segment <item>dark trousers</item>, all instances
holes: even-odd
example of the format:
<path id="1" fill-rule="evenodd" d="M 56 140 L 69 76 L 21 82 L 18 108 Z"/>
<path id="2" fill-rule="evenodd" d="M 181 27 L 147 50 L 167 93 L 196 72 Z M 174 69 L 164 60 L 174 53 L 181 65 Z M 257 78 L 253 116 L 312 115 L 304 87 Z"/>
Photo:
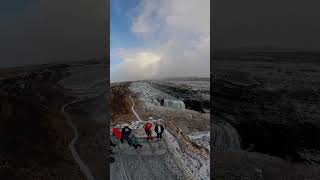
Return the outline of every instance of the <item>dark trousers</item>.
<path id="1" fill-rule="evenodd" d="M 161 140 L 163 132 L 159 133 L 157 133 L 157 138 Z"/>
<path id="2" fill-rule="evenodd" d="M 128 136 L 124 135 L 123 134 L 121 141 L 123 143 L 125 139 L 130 146 L 132 145 L 132 141 L 131 140 Z"/>
<path id="3" fill-rule="evenodd" d="M 147 140 L 152 140 L 152 133 L 153 132 L 146 130 L 145 131 L 147 135 Z"/>

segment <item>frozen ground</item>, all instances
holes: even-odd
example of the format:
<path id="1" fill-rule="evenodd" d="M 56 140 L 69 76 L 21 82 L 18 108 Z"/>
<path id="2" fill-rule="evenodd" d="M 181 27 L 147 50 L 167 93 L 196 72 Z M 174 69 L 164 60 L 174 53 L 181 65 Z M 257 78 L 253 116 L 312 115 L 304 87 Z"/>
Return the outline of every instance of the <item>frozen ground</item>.
<path id="1" fill-rule="evenodd" d="M 78 164 L 83 173 L 87 176 L 87 179 L 97 180 L 107 178 L 107 164 L 105 160 L 106 154 L 105 142 L 108 134 L 105 130 L 107 129 L 107 120 L 108 112 L 106 111 L 107 107 L 105 96 L 107 88 L 107 84 L 105 76 L 105 66 L 102 64 L 97 64 L 93 65 L 80 65 L 71 67 L 67 69 L 69 76 L 59 81 L 60 85 L 69 90 L 68 94 L 76 98 L 72 103 L 67 106 L 63 111 L 66 117 L 68 124 L 74 129 L 74 138 L 69 146 L 75 160 Z"/>
<path id="2" fill-rule="evenodd" d="M 205 131 L 203 132 L 194 132 L 189 134 L 188 137 L 194 142 L 199 145 L 208 149 L 209 151 L 210 149 L 210 133 L 209 131 Z"/>
<path id="3" fill-rule="evenodd" d="M 72 74 L 71 75 L 65 78 L 58 83 L 64 87 L 64 88 L 72 90 L 72 95 L 79 97 L 82 99 L 86 99 L 91 97 L 95 97 L 100 95 L 106 93 L 107 90 L 105 74 L 105 70 L 103 65 L 101 64 L 97 64 L 99 65 L 91 65 L 72 67 L 68 69 L 68 73 Z"/>
<path id="4" fill-rule="evenodd" d="M 201 179 L 205 180 L 210 178 L 210 159 L 202 156 L 186 152 L 188 149 L 182 149 L 178 139 L 166 131 L 165 136 L 165 140 L 168 149 L 172 154 L 175 160 L 183 171 L 186 176 L 192 179 Z M 144 106 L 148 112 L 156 112 L 157 116 L 156 119 L 161 118 L 164 122 L 169 120 L 165 118 L 171 114 L 175 116 L 181 113 L 186 114 L 190 114 L 188 118 L 194 119 L 190 121 L 197 121 L 197 117 L 193 117 L 192 111 L 196 114 L 206 115 L 191 110 L 170 108 L 171 107 L 163 107 L 154 103 L 149 99 L 157 99 L 163 97 L 174 99 L 176 98 L 167 93 L 155 88 L 146 82 L 133 82 L 129 88 L 139 97 L 139 99 L 145 102 Z M 188 136 L 192 142 L 194 142 L 200 146 L 210 150 L 209 141 L 210 143 L 210 135 L 209 131 L 192 131 Z M 198 86 L 196 81 L 173 81 L 170 83 L 175 83 L 174 86 L 183 86 L 187 83 L 192 84 L 194 89 Z M 139 128 L 143 125 L 139 121 L 131 123 L 131 128 Z M 198 87 L 208 90 L 209 82 L 207 81 L 201 82 L 197 82 L 204 85 Z M 182 130 L 186 128 L 180 126 Z"/>
<path id="5" fill-rule="evenodd" d="M 171 134 L 167 131 L 166 132 L 166 140 L 169 146 L 171 146 L 172 150 L 175 154 L 175 158 L 179 161 L 183 169 L 185 169 L 186 173 L 191 175 L 190 176 L 194 179 L 209 180 L 210 178 L 210 158 L 204 158 L 195 154 L 188 153 L 185 151 L 183 151 L 178 142 L 177 138 L 176 138 Z"/>
<path id="6" fill-rule="evenodd" d="M 171 79 L 167 80 L 154 80 L 150 82 L 156 84 L 173 88 L 178 88 L 187 89 L 193 91 L 198 92 L 202 95 L 205 100 L 210 100 L 210 83 L 209 79 L 179 79 L 181 80 L 175 79 Z"/>
<path id="7" fill-rule="evenodd" d="M 116 163 L 111 164 L 110 168 L 111 176 L 111 180 L 125 179 L 137 179 L 141 180 L 154 179 L 178 179 L 207 180 L 210 176 L 210 160 L 196 155 L 192 155 L 183 151 L 179 144 L 179 140 L 172 135 L 167 131 L 165 131 L 164 140 L 160 141 L 155 140 L 151 142 L 145 140 L 146 136 L 142 128 L 144 123 L 140 121 L 136 121 L 129 124 L 129 126 L 137 137 L 140 143 L 144 146 L 136 150 L 128 145 L 117 142 L 117 147 L 112 150 L 115 152 Z M 190 135 L 196 142 L 209 148 L 209 132 L 199 132 Z M 157 136 L 153 131 L 153 137 Z M 116 127 L 121 128 L 121 124 Z"/>
<path id="8" fill-rule="evenodd" d="M 137 93 L 141 96 L 139 96 L 142 100 L 149 101 L 150 99 L 165 98 L 174 100 L 178 100 L 176 98 L 170 95 L 159 90 L 154 88 L 147 83 L 145 82 L 133 82 L 132 84 L 131 82 L 129 89 L 130 89 L 135 93 Z"/>
<path id="9" fill-rule="evenodd" d="M 146 102 L 148 102 L 154 104 L 158 106 L 163 106 L 172 108 L 177 109 L 185 109 L 185 106 L 184 102 L 177 98 L 157 89 L 153 87 L 149 84 L 145 82 L 132 82 L 129 88 L 136 94 L 137 94 L 140 99 Z"/>
<path id="10" fill-rule="evenodd" d="M 210 81 L 208 80 L 209 81 L 203 80 L 205 81 L 191 80 L 173 80 L 161 81 L 157 80 L 159 81 L 152 81 L 152 82 L 169 86 L 178 86 L 188 88 L 197 91 L 197 90 L 202 91 L 209 91 L 210 87 Z"/>
<path id="11" fill-rule="evenodd" d="M 151 142 L 146 140 L 145 138 L 138 138 L 139 143 L 142 144 L 142 147 L 136 150 L 132 147 L 131 147 L 126 143 L 123 144 L 119 143 L 113 150 L 116 161 L 110 165 L 110 176 L 111 180 L 147 180 L 151 179 L 168 180 L 172 180 L 185 179 L 181 171 L 174 160 L 170 151 L 168 151 L 167 147 L 164 141 L 159 141 L 155 140 Z"/>

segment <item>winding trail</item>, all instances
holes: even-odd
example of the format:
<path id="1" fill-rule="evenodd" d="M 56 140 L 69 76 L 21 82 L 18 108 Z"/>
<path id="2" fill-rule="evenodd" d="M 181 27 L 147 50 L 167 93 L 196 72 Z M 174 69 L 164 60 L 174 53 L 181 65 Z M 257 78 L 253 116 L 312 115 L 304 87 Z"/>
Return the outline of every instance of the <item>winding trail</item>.
<path id="1" fill-rule="evenodd" d="M 119 150 L 118 155 L 119 153 L 119 157 L 123 172 L 125 176 L 126 180 L 129 180 L 129 176 L 128 176 L 126 171 L 122 160 L 120 151 L 120 147 L 118 145 Z M 131 95 L 129 95 L 129 97 L 131 100 L 133 104 L 131 108 L 132 112 L 135 114 L 136 118 L 140 121 L 142 121 L 138 115 L 135 111 L 134 109 L 135 103 L 131 97 Z"/>
<path id="2" fill-rule="evenodd" d="M 77 99 L 74 100 L 64 105 L 61 109 L 61 111 L 66 119 L 67 124 L 73 129 L 75 135 L 71 142 L 70 141 L 69 148 L 70 150 L 74 159 L 79 166 L 81 171 L 85 175 L 88 180 L 95 180 L 95 178 L 93 176 L 91 171 L 90 170 L 81 159 L 77 151 L 76 152 L 75 144 L 79 137 L 78 131 L 76 126 L 74 125 L 70 119 L 70 117 L 66 111 L 65 113 L 65 108 L 70 105 L 77 102 L 79 100 Z"/>
<path id="3" fill-rule="evenodd" d="M 143 122 L 140 118 L 138 114 L 136 113 L 134 109 L 135 103 L 133 99 L 132 100 L 131 95 L 129 95 L 129 97 L 131 100 L 133 104 L 131 108 L 132 111 L 135 115 L 137 119 L 141 122 Z M 133 94 L 134 94 L 134 93 L 133 92 Z"/>
<path id="4" fill-rule="evenodd" d="M 166 142 L 167 137 L 165 137 L 168 132 L 165 129 L 164 136 L 164 140 L 166 145 L 172 149 L 172 153 L 174 154 L 174 159 L 179 162 L 180 168 L 185 170 L 184 175 L 185 175 L 185 179 L 190 180 L 197 179 L 199 178 L 194 177 L 191 171 L 189 171 L 187 167 L 183 162 L 183 161 L 180 156 L 175 150 L 174 152 L 174 148 L 170 143 Z M 132 111 L 135 115 L 137 119 L 141 122 L 147 122 L 142 120 L 141 120 L 137 113 L 136 113 L 134 109 L 135 103 L 129 94 L 129 97 L 133 103 L 132 107 L 131 108 Z M 141 159 L 141 156 L 139 155 L 138 154 L 139 162 L 140 160 L 146 169 L 150 169 L 150 168 L 145 166 Z M 123 165 L 121 158 L 120 160 L 122 165 Z M 123 169 L 124 171 L 125 174 L 125 169 Z M 166 180 L 168 180 L 171 178 L 167 177 L 168 178 L 170 178 Z M 151 144 L 150 147 L 152 147 Z M 120 156 L 120 151 L 119 154 Z M 134 92 L 133 94 L 135 94 Z M 153 121 L 155 121 L 154 119 Z M 152 172 L 151 170 L 150 172 Z"/>

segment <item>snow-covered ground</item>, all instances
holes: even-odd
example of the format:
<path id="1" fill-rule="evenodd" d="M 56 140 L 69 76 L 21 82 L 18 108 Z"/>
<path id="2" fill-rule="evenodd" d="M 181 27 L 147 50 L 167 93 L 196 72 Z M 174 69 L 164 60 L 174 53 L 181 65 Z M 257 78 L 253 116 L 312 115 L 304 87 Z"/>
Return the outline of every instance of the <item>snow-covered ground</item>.
<path id="1" fill-rule="evenodd" d="M 158 84 L 161 84 L 174 86 L 178 86 L 193 89 L 191 90 L 196 90 L 205 91 L 209 90 L 210 86 L 210 81 L 198 81 L 192 80 L 184 81 L 172 80 L 169 80 L 165 81 L 152 81 L 155 82 Z"/>
<path id="2" fill-rule="evenodd" d="M 181 164 L 181 168 L 183 168 L 187 175 L 189 177 L 196 180 L 209 180 L 210 178 L 210 158 L 204 158 L 195 154 L 191 155 L 184 152 L 181 148 L 178 142 L 177 138 L 175 138 L 172 134 L 167 131 L 166 130 L 166 134 L 165 138 L 170 150 L 171 150 L 174 155 L 175 159 Z"/>
<path id="3" fill-rule="evenodd" d="M 104 70 L 104 66 L 100 64 L 96 65 L 92 65 L 78 66 L 68 68 L 68 71 L 71 75 L 65 78 L 58 82 L 58 84 L 62 85 L 64 88 L 72 90 L 72 95 L 74 95 L 82 99 L 90 98 L 99 96 L 100 95 L 106 93 L 107 89 L 106 84 L 107 83 L 105 77 Z"/>
<path id="4" fill-rule="evenodd" d="M 201 92 L 202 98 L 206 100 L 210 100 L 210 81 L 184 80 L 165 80 L 167 81 L 161 80 L 154 80 L 150 82 L 160 85 L 162 85 L 172 87 L 178 87 L 193 90 L 191 91 L 196 91 Z"/>
<path id="5" fill-rule="evenodd" d="M 170 150 L 180 167 L 190 179 L 201 180 L 210 180 L 210 157 L 204 157 L 200 155 L 192 154 L 188 153 L 179 146 L 179 140 L 167 131 L 165 131 L 164 138 L 169 150 Z M 144 107 L 148 109 L 148 111 L 153 108 L 158 113 L 159 117 L 153 117 L 156 118 L 162 118 L 161 112 L 168 112 L 166 111 L 162 111 L 163 108 L 170 110 L 171 113 L 175 113 L 177 111 L 188 111 L 184 109 L 177 109 L 165 107 L 160 106 L 155 104 L 152 100 L 153 99 L 161 98 L 166 97 L 166 98 L 175 99 L 175 98 L 159 90 L 154 88 L 145 82 L 133 82 L 129 88 L 138 95 L 139 99 L 145 102 Z M 202 131 L 200 132 L 193 132 L 188 135 L 190 140 L 201 146 L 207 148 L 210 152 L 210 135 L 209 131 Z M 142 132 L 142 134 L 135 134 L 139 137 L 143 137 L 144 135 L 143 131 L 137 130 L 142 128 L 144 123 L 140 121 L 136 121 L 129 124 L 129 125 L 133 132 Z M 207 89 L 209 86 L 207 82 L 203 82 Z M 191 85 L 197 86 L 196 82 L 192 82 Z M 164 118 L 163 121 L 167 121 Z M 198 87 L 202 88 L 201 86 Z M 153 135 L 156 136 L 156 134 Z"/>
<path id="6" fill-rule="evenodd" d="M 145 102 L 148 102 L 158 106 L 163 106 L 172 108 L 177 109 L 185 109 L 185 105 L 183 101 L 176 98 L 170 95 L 159 90 L 154 88 L 147 83 L 145 82 L 134 82 L 133 84 L 132 82 L 129 88 L 130 89 L 136 94 L 137 94 L 139 98 Z M 163 100 L 163 102 L 162 103 L 159 101 Z"/>
<path id="7" fill-rule="evenodd" d="M 159 90 L 154 88 L 147 83 L 145 82 L 134 82 L 130 84 L 129 89 L 133 91 L 134 93 L 138 93 L 140 94 L 140 98 L 143 100 L 155 99 L 159 98 L 176 99 L 175 97 L 171 96 L 170 95 Z"/>
<path id="8" fill-rule="evenodd" d="M 195 132 L 191 133 L 188 135 L 187 136 L 194 142 L 199 145 L 208 149 L 209 151 L 210 149 L 210 132 L 208 131 L 205 131 L 201 132 Z"/>
<path id="9" fill-rule="evenodd" d="M 175 160 L 188 178 L 194 180 L 210 180 L 210 158 L 205 158 L 201 156 L 194 154 L 188 154 L 182 150 L 179 144 L 179 140 L 175 137 L 169 132 L 165 131 L 164 135 L 164 139 L 168 147 L 168 149 L 172 154 Z M 200 145 L 205 147 L 209 149 L 210 133 L 208 132 L 196 132 L 188 135 L 188 137 L 196 142 Z M 135 121 L 128 124 L 137 138 L 145 138 L 146 136 L 143 130 L 143 126 L 145 122 Z M 122 128 L 123 124 L 119 125 L 113 127 Z M 153 137 L 157 137 L 154 131 L 153 132 Z"/>

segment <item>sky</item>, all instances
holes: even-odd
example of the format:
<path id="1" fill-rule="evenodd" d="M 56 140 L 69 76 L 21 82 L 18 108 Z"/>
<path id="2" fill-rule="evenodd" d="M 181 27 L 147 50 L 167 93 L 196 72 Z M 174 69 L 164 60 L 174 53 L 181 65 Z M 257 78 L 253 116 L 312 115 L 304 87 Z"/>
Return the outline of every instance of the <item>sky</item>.
<path id="1" fill-rule="evenodd" d="M 110 78 L 112 82 L 121 81 L 127 81 L 147 79 L 190 76 L 209 77 L 210 73 L 210 0 L 112 0 L 110 5 L 111 9 L 110 16 Z"/>
<path id="2" fill-rule="evenodd" d="M 105 0 L 1 0 L 0 5 L 0 55 L 1 53 L 0 67 L 7 67 L 20 66 L 28 64 L 41 64 L 62 61 L 87 60 L 93 58 L 100 58 L 107 57 L 106 51 L 107 45 L 107 9 Z"/>
<path id="3" fill-rule="evenodd" d="M 319 21 L 320 17 L 320 13 L 319 9 L 320 5 L 320 1 L 316 0 L 307 0 L 303 1 L 299 0 L 261 0 L 257 1 L 251 0 L 215 0 L 213 11 L 214 35 L 214 45 L 216 49 L 226 49 L 242 47 L 267 46 L 282 48 L 286 48 L 311 51 L 320 51 L 320 25 Z"/>

